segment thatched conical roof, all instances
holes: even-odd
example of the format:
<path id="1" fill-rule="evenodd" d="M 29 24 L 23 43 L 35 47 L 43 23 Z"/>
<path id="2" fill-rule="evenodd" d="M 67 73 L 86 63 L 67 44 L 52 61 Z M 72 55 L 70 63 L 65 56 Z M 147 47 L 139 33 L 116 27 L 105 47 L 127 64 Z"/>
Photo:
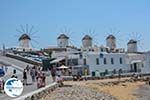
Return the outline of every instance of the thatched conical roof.
<path id="1" fill-rule="evenodd" d="M 19 41 L 24 40 L 26 39 L 31 40 L 30 36 L 27 34 L 22 34 L 19 39 Z"/>
<path id="2" fill-rule="evenodd" d="M 116 37 L 115 36 L 111 34 L 112 35 L 110 35 L 105 39 L 116 39 Z"/>
<path id="3" fill-rule="evenodd" d="M 86 35 L 81 39 L 84 40 L 92 40 L 92 37 L 88 36 L 90 35 Z"/>
<path id="4" fill-rule="evenodd" d="M 132 39 L 130 40 L 129 40 L 128 44 L 130 44 L 137 43 L 137 41 L 133 39 Z"/>
<path id="5" fill-rule="evenodd" d="M 69 37 L 62 33 L 62 35 L 61 33 L 57 39 L 69 39 Z"/>

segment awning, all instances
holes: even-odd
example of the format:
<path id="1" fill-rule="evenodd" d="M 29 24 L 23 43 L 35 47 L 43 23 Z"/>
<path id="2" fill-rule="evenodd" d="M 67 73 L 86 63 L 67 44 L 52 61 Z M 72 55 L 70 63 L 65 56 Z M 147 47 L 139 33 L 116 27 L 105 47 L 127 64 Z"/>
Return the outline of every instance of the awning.
<path id="1" fill-rule="evenodd" d="M 61 69 L 68 69 L 68 67 L 63 65 L 57 68 Z"/>
<path id="2" fill-rule="evenodd" d="M 132 63 L 130 64 L 137 63 L 141 63 L 143 61 L 141 60 L 134 60 L 130 62 Z"/>
<path id="3" fill-rule="evenodd" d="M 60 57 L 50 62 L 52 64 L 53 63 L 57 63 L 65 59 L 65 57 Z"/>

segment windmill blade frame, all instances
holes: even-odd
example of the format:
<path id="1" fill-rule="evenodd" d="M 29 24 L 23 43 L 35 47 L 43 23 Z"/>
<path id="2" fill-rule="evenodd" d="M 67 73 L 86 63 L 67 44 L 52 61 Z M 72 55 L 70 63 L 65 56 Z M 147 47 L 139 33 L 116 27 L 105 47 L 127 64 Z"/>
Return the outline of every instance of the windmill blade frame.
<path id="1" fill-rule="evenodd" d="M 20 25 L 21 28 L 24 33 L 25 33 L 25 29 L 24 29 L 23 25 Z"/>

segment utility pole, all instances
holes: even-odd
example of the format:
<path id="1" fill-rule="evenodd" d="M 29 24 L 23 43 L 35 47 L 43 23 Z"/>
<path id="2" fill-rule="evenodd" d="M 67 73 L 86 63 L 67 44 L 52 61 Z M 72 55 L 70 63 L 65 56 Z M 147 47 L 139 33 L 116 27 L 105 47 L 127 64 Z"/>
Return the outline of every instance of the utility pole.
<path id="1" fill-rule="evenodd" d="M 5 56 L 6 54 L 5 44 L 3 44 L 3 46 L 2 55 Z"/>

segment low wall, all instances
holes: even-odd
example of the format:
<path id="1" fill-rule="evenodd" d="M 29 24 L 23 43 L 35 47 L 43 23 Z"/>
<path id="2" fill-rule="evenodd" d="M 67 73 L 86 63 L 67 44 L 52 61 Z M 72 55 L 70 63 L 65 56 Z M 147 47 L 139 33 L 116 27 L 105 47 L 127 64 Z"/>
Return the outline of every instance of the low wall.
<path id="1" fill-rule="evenodd" d="M 45 87 L 41 88 L 29 93 L 18 98 L 12 100 L 40 100 L 42 98 L 47 97 L 45 96 L 51 93 L 51 92 L 55 90 L 58 86 L 58 84 L 57 83 L 53 83 L 49 85 L 48 85 Z"/>
<path id="2" fill-rule="evenodd" d="M 115 76 L 82 76 L 82 79 L 91 80 L 96 80 L 105 79 L 109 79 L 118 78 L 119 76 L 117 75 L 113 75 Z M 65 76 L 63 77 L 64 81 L 72 81 L 73 80 L 73 76 Z M 129 74 L 126 75 L 124 74 L 125 75 L 121 75 L 120 74 L 120 78 L 130 77 L 133 77 L 133 73 Z M 135 73 L 137 74 L 135 75 L 139 75 L 144 77 L 145 76 L 150 76 L 150 73 L 140 74 Z"/>

